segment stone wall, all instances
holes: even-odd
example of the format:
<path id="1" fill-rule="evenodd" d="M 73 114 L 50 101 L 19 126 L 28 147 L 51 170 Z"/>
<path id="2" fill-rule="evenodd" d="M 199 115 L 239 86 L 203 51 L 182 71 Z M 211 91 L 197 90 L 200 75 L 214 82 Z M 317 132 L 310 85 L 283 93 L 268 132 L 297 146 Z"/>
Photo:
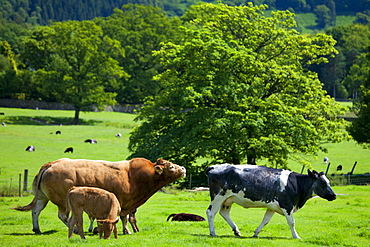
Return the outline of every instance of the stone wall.
<path id="1" fill-rule="evenodd" d="M 66 104 L 53 102 L 48 102 L 29 100 L 7 99 L 0 99 L 0 107 L 20 108 L 33 109 L 59 110 L 75 110 L 74 106 L 70 104 Z M 104 111 L 113 112 L 136 113 L 143 105 L 138 104 L 134 105 L 129 104 L 125 105 L 106 106 Z M 94 111 L 99 111 L 96 107 Z"/>

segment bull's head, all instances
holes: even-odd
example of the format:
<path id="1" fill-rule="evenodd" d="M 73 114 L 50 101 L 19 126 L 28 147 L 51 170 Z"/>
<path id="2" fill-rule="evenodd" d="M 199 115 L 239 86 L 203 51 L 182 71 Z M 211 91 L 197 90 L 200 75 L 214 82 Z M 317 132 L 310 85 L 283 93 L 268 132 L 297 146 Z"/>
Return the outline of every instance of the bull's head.
<path id="1" fill-rule="evenodd" d="M 318 173 L 316 170 L 312 171 L 308 170 L 308 174 L 313 180 L 314 181 L 313 188 L 314 193 L 323 198 L 328 200 L 329 201 L 335 200 L 336 199 L 336 195 L 333 191 L 330 186 L 330 182 L 329 181 L 323 172 Z"/>
<path id="2" fill-rule="evenodd" d="M 116 239 L 118 236 L 116 224 L 117 224 L 119 220 L 118 216 L 117 219 L 113 221 L 111 220 L 105 219 L 107 220 L 97 220 L 98 226 L 98 230 L 100 238 L 104 237 L 104 239 L 109 239 L 112 232 L 114 232 L 114 235 Z"/>
<path id="3" fill-rule="evenodd" d="M 186 169 L 183 167 L 176 164 L 174 164 L 166 160 L 160 159 L 158 159 L 155 164 L 154 169 L 155 167 L 155 172 L 160 175 L 167 177 L 173 177 L 174 179 L 175 180 L 186 176 Z"/>

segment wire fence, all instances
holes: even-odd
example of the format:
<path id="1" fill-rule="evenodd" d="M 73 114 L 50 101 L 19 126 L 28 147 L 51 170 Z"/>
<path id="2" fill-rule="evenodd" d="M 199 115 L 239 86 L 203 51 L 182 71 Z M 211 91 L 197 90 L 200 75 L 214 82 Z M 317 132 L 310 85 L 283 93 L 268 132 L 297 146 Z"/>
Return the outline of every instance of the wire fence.
<path id="1" fill-rule="evenodd" d="M 6 180 L 0 180 L 0 197 L 9 196 L 18 196 L 20 197 L 24 195 L 29 195 L 31 191 L 29 190 L 28 177 L 28 171 L 29 170 L 25 169 L 23 175 L 23 180 L 22 177 L 22 173 L 19 173 L 18 178 Z M 347 174 L 333 174 L 328 177 L 330 181 L 331 185 L 335 186 L 352 185 L 370 185 L 370 173 L 360 174 L 353 174 L 349 173 Z M 207 180 L 194 180 L 190 179 L 189 183 L 188 188 L 191 189 L 198 187 L 207 187 Z"/>

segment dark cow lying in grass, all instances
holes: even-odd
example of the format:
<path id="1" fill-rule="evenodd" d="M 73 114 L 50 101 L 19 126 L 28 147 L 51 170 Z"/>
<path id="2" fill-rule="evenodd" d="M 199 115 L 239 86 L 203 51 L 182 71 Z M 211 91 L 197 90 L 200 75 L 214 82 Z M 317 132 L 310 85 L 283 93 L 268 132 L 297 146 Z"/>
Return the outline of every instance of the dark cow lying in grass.
<path id="1" fill-rule="evenodd" d="M 211 203 L 206 212 L 208 219 L 210 234 L 215 237 L 214 222 L 215 214 L 219 211 L 221 215 L 231 227 L 235 235 L 240 236 L 240 231 L 230 217 L 231 204 L 236 203 L 246 208 L 268 208 L 261 224 L 255 231 L 254 237 L 258 237 L 258 235 L 264 226 L 268 223 L 275 212 L 285 216 L 289 225 L 294 238 L 299 238 L 295 228 L 295 223 L 293 213 L 302 208 L 308 199 L 312 197 L 313 192 L 319 196 L 330 201 L 335 200 L 336 196 L 330 186 L 329 181 L 323 173 L 312 172 L 308 169 L 308 175 L 304 175 L 285 170 L 269 168 L 260 166 L 250 165 L 234 165 L 224 164 L 209 167 L 206 172 L 210 189 Z"/>
<path id="2" fill-rule="evenodd" d="M 180 214 L 172 214 L 168 216 L 167 221 L 172 217 L 172 221 L 204 221 L 206 220 L 202 217 L 198 215 L 192 214 L 182 213 L 178 213 Z"/>

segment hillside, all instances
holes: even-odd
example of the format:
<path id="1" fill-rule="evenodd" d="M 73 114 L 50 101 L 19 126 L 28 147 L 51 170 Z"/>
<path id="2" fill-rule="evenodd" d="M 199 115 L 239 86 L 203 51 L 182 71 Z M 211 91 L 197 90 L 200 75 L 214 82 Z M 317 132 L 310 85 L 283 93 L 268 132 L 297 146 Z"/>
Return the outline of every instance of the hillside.
<path id="1" fill-rule="evenodd" d="M 25 23 L 46 25 L 51 21 L 80 20 L 88 20 L 97 17 L 106 17 L 112 14 L 114 9 L 129 3 L 151 5 L 159 7 L 166 11 L 170 15 L 176 15 L 181 16 L 189 6 L 201 1 L 198 0 L 96 0 L 92 1 L 84 0 L 78 1 L 72 0 L 0 0 L 0 17 L 10 22 L 20 24 Z M 267 4 L 270 9 L 286 10 L 287 9 L 296 13 L 314 13 L 323 17 L 327 21 L 335 23 L 336 16 L 341 12 L 350 12 L 354 13 L 361 12 L 370 8 L 370 1 L 362 0 L 358 0 L 356 4 L 348 0 L 306 0 L 302 1 L 288 0 L 249 0 L 255 4 Z M 242 2 L 235 0 L 230 0 L 225 3 L 232 5 L 238 5 Z M 217 3 L 218 1 L 209 0 L 205 2 L 212 2 Z"/>

